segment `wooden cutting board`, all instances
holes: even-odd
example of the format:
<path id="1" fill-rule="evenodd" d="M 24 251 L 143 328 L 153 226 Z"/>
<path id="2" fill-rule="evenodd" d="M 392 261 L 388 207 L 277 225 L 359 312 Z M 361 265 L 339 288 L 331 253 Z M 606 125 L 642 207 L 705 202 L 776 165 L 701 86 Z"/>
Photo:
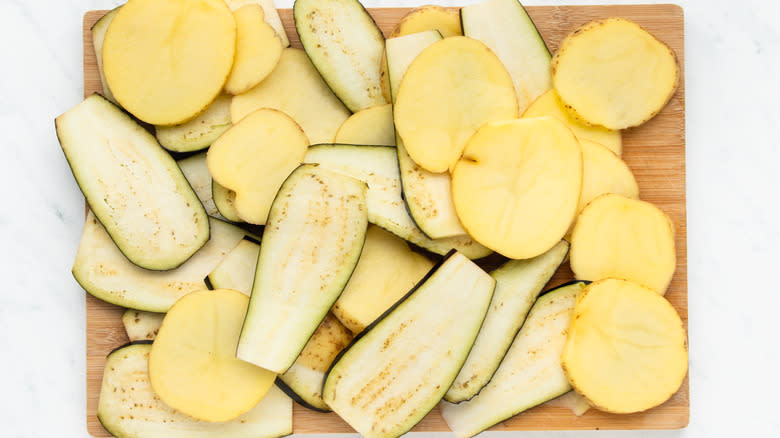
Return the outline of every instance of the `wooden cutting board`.
<path id="1" fill-rule="evenodd" d="M 680 86 L 670 102 L 659 115 L 641 127 L 624 131 L 623 157 L 634 173 L 638 182 L 642 199 L 656 204 L 672 218 L 676 229 L 677 269 L 666 296 L 678 311 L 687 329 L 687 259 L 685 181 L 685 118 L 684 75 L 681 75 Z M 550 50 L 554 51 L 563 37 L 574 28 L 593 19 L 620 16 L 636 21 L 675 50 L 682 71 L 684 65 L 683 10 L 677 5 L 623 5 L 619 6 L 587 6 L 527 7 L 528 12 L 541 32 Z M 645 413 L 629 415 L 614 415 L 591 410 L 581 417 L 576 417 L 566 408 L 546 405 L 540 406 L 495 426 L 490 430 L 651 429 L 675 429 L 685 427 L 689 420 L 689 386 L 687 378 L 679 391 L 666 403 Z M 99 422 L 96 413 L 105 357 L 112 350 L 128 341 L 120 319 L 124 309 L 102 302 L 86 294 L 87 412 L 87 429 L 95 437 L 110 437 Z M 294 404 L 294 433 L 344 433 L 354 431 L 336 415 L 313 412 Z M 83 21 L 84 73 L 84 97 L 102 89 L 92 45 L 90 27 L 107 11 L 88 11 Z M 379 8 L 368 9 L 386 36 L 409 8 Z M 448 431 L 437 407 L 413 431 Z M 281 9 L 280 14 L 293 47 L 301 47 L 294 26 L 291 9 Z M 552 286 L 571 280 L 573 274 L 565 265 L 551 282 Z"/>

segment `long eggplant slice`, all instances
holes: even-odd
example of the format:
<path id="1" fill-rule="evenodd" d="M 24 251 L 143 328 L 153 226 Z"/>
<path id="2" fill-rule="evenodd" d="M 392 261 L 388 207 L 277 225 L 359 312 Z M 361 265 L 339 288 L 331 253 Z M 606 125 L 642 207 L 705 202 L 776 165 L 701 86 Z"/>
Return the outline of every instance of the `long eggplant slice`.
<path id="1" fill-rule="evenodd" d="M 142 311 L 131 309 L 127 309 L 122 316 L 122 322 L 130 342 L 141 341 L 149 341 L 154 340 L 162 324 L 165 314 Z"/>
<path id="2" fill-rule="evenodd" d="M 87 218 L 72 271 L 75 278 L 88 293 L 100 299 L 120 306 L 153 312 L 166 312 L 177 299 L 192 291 L 206 288 L 203 278 L 244 238 L 247 232 L 237 227 L 216 219 L 209 219 L 211 230 L 211 239 L 185 263 L 178 268 L 164 272 L 145 270 L 131 263 L 119 250 L 96 217 L 90 212 Z"/>
<path id="3" fill-rule="evenodd" d="M 124 255 L 135 264 L 146 269 L 165 270 L 176 268 L 188 259 L 209 240 L 209 225 L 204 208 L 173 159 L 146 130 L 116 106 L 96 93 L 55 119 L 55 125 L 60 143 L 73 173 L 90 207 Z"/>
<path id="4" fill-rule="evenodd" d="M 291 366 L 344 288 L 357 263 L 364 243 L 367 225 L 366 186 L 363 182 L 325 169 L 316 165 L 300 165 L 284 182 L 271 206 L 263 237 L 249 306 L 237 349 L 237 357 L 261 367 L 282 374 Z"/>
<path id="5" fill-rule="evenodd" d="M 358 0 L 296 0 L 294 6 L 295 25 L 305 51 L 325 81 L 337 97 L 353 112 L 386 103 L 381 91 L 379 71 L 384 47 L 384 37 L 371 16 L 364 8 Z"/>
<path id="6" fill-rule="evenodd" d="M 511 76 L 516 91 L 521 114 L 537 98 L 552 87 L 550 67 L 551 55 L 534 23 L 518 0 L 488 0 L 461 8 L 461 19 L 464 35 L 481 41 L 494 52 L 506 67 Z"/>
<path id="7" fill-rule="evenodd" d="M 208 170 L 206 162 L 206 153 L 203 152 L 177 161 L 180 169 L 200 200 L 209 216 L 215 217 L 223 219 L 215 205 L 212 193 L 212 178 Z"/>
<path id="8" fill-rule="evenodd" d="M 368 221 L 420 247 L 437 254 L 445 255 L 452 249 L 456 249 L 470 259 L 478 259 L 488 255 L 492 252 L 466 235 L 434 240 L 427 237 L 416 225 L 410 216 L 402 198 L 401 184 L 396 150 L 392 147 L 353 145 L 316 145 L 309 148 L 304 159 L 305 163 L 316 163 L 325 168 L 364 181 L 368 186 L 367 197 Z"/>
<path id="9" fill-rule="evenodd" d="M 489 382 L 522 325 L 531 307 L 539 294 L 564 260 L 568 251 L 569 246 L 567 242 L 561 241 L 544 254 L 531 259 L 509 261 L 491 273 L 496 282 L 496 287 L 489 310 L 474 346 L 459 374 L 444 397 L 448 402 L 457 403 L 472 398 Z"/>
<path id="10" fill-rule="evenodd" d="M 236 223 L 243 223 L 244 221 L 239 217 L 234 205 L 236 194 L 235 192 L 218 184 L 218 182 L 212 179 L 212 197 L 215 207 L 220 214 L 229 221 Z"/>
<path id="11" fill-rule="evenodd" d="M 295 401 L 307 408 L 323 412 L 329 412 L 331 408 L 322 400 L 322 386 L 325 374 L 338 354 L 349 344 L 353 337 L 351 332 L 341 324 L 333 314 L 329 313 L 314 333 L 294 363 L 285 373 L 278 376 L 277 385 Z"/>
<path id="12" fill-rule="evenodd" d="M 570 391 L 571 387 L 561 367 L 561 355 L 567 336 L 571 318 L 577 296 L 585 286 L 585 282 L 573 282 L 549 291 L 536 300 L 524 324 L 490 382 L 472 399 L 456 405 L 444 402 L 440 405 L 442 416 L 457 438 L 471 437 L 502 421 Z"/>
<path id="13" fill-rule="evenodd" d="M 260 248 L 259 244 L 248 239 L 244 239 L 234 248 L 230 252 L 208 275 L 208 279 L 215 289 L 230 289 L 238 291 L 248 296 L 250 295 L 255 275 Z"/>
<path id="14" fill-rule="evenodd" d="M 207 422 L 199 421 L 176 411 L 163 403 L 152 389 L 148 374 L 148 360 L 151 349 L 151 343 L 129 345 L 113 351 L 107 358 L 98 405 L 97 416 L 101 423 L 109 433 L 118 438 L 276 438 L 292 433 L 292 400 L 276 387 L 272 387 L 262 400 L 251 410 L 228 422 Z"/>
<path id="15" fill-rule="evenodd" d="M 323 386 L 323 398 L 327 404 L 358 432 L 367 438 L 392 438 L 404 434 L 423 418 L 440 400 L 453 381 L 471 349 L 489 306 L 495 283 L 491 277 L 462 254 L 454 251 L 406 296 L 368 328 L 336 360 L 329 371 Z"/>

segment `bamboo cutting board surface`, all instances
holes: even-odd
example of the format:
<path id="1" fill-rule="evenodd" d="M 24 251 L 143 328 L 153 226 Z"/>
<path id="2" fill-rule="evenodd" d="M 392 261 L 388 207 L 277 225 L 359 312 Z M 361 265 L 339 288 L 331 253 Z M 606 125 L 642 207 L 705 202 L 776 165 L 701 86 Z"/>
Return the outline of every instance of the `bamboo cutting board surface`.
<path id="1" fill-rule="evenodd" d="M 678 311 L 687 329 L 687 259 L 685 181 L 685 120 L 684 75 L 681 75 L 680 86 L 670 102 L 654 119 L 639 128 L 623 131 L 623 157 L 634 173 L 638 182 L 642 199 L 656 204 L 672 218 L 676 231 L 677 269 L 666 296 Z M 682 72 L 684 65 L 683 10 L 675 5 L 621 5 L 617 6 L 572 6 L 527 8 L 551 51 L 555 50 L 563 37 L 574 28 L 593 19 L 619 16 L 634 20 L 672 48 L 676 54 Z M 613 415 L 591 409 L 583 417 L 576 417 L 567 408 L 545 405 L 533 409 L 495 426 L 491 430 L 507 431 L 526 430 L 615 429 L 675 429 L 685 427 L 689 420 L 689 386 L 687 378 L 679 391 L 666 403 L 645 413 L 629 415 Z M 95 437 L 110 437 L 99 422 L 96 413 L 105 357 L 112 350 L 128 341 L 120 319 L 123 309 L 86 295 L 87 411 L 87 430 Z M 334 414 L 317 413 L 294 404 L 294 433 L 345 433 L 354 431 Z M 84 74 L 84 97 L 102 89 L 92 45 L 90 27 L 107 11 L 88 11 L 83 19 Z M 409 8 L 380 8 L 368 10 L 387 36 L 402 15 L 408 12 Z M 415 427 L 413 431 L 448 431 L 437 407 Z M 291 9 L 283 9 L 279 11 L 293 47 L 301 47 L 294 26 Z M 555 275 L 549 286 L 554 286 L 573 278 L 567 264 Z"/>

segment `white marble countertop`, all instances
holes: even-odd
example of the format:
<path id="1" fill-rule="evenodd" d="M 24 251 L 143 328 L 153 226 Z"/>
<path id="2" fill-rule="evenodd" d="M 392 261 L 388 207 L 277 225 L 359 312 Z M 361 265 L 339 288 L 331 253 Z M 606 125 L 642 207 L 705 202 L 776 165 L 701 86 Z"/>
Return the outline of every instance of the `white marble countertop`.
<path id="1" fill-rule="evenodd" d="M 780 387 L 780 358 L 777 323 L 780 293 L 770 281 L 780 259 L 780 196 L 780 136 L 776 127 L 780 122 L 780 64 L 779 3 L 768 0 L 722 1 L 678 1 L 684 7 L 686 40 L 687 166 L 691 419 L 688 429 L 662 432 L 543 432 L 522 434 L 537 437 L 689 437 L 778 436 L 780 428 L 776 406 Z M 53 119 L 82 99 L 82 14 L 89 9 L 112 9 L 119 0 L 0 0 L 2 70 L 0 124 L 6 157 L 0 160 L 3 200 L 0 218 L 3 251 L 0 272 L 5 284 L 0 295 L 0 436 L 17 438 L 46 436 L 85 437 L 85 325 L 84 294 L 69 273 L 83 223 L 83 199 L 64 160 L 55 136 Z M 421 0 L 366 0 L 367 6 L 417 5 Z M 584 2 L 528 0 L 529 6 Z M 278 7 L 291 7 L 292 0 L 277 0 Z M 450 2 L 424 2 L 461 5 L 469 0 Z"/>

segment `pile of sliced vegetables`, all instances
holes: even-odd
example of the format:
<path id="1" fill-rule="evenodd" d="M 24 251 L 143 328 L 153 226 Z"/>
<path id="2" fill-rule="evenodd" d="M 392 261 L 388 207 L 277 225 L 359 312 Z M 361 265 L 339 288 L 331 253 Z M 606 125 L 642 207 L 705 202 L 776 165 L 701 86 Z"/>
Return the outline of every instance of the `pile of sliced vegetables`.
<path id="1" fill-rule="evenodd" d="M 638 126 L 656 115 L 673 95 L 680 76 L 673 51 L 635 23 L 618 17 L 588 23 L 571 33 L 552 57 L 530 17 L 516 0 L 488 0 L 456 10 L 424 5 L 402 18 L 387 40 L 358 0 L 298 0 L 293 11 L 303 50 L 292 48 L 271 0 L 130 0 L 95 23 L 92 34 L 105 93 L 89 97 L 56 119 L 57 136 L 90 209 L 72 272 L 88 294 L 128 309 L 122 319 L 132 343 L 108 356 L 97 416 L 109 432 L 119 437 L 276 437 L 292 433 L 292 399 L 310 409 L 335 412 L 364 437 L 400 437 L 437 405 L 457 437 L 469 437 L 530 408 L 564 395 L 580 416 L 590 406 L 613 413 L 641 412 L 663 403 L 677 391 L 687 372 L 686 334 L 678 313 L 663 296 L 676 269 L 674 226 L 664 211 L 639 199 L 639 186 L 623 160 L 620 129 Z M 576 281 L 543 291 L 568 254 Z M 488 274 L 478 260 L 495 252 L 506 262 Z"/>

